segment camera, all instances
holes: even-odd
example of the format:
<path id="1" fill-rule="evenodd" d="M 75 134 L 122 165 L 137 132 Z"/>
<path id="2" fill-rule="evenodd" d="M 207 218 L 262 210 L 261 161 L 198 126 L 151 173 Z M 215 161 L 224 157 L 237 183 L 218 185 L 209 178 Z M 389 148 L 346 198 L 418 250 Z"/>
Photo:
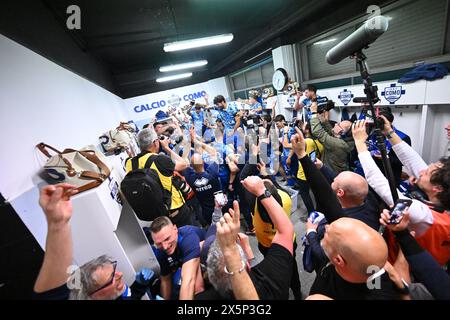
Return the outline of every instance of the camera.
<path id="1" fill-rule="evenodd" d="M 242 118 L 243 120 L 244 125 L 249 129 L 251 129 L 259 126 L 261 121 L 261 116 L 256 114 L 250 114 L 248 115 L 247 115 Z"/>
<path id="2" fill-rule="evenodd" d="M 289 95 L 291 96 L 296 94 L 299 90 L 300 89 L 300 85 L 296 82 L 290 82 L 287 86 L 285 92 L 284 90 L 284 94 Z"/>
<path id="3" fill-rule="evenodd" d="M 301 129 L 299 126 L 299 125 L 301 121 L 301 120 L 298 119 L 293 122 L 288 123 L 288 127 L 295 128 L 295 127 L 299 127 Z"/>
<path id="4" fill-rule="evenodd" d="M 399 224 L 404 214 L 408 209 L 412 203 L 412 200 L 408 199 L 398 199 L 393 209 L 391 210 L 389 224 Z"/>
<path id="5" fill-rule="evenodd" d="M 321 97 L 316 100 L 317 102 L 317 113 L 320 114 L 326 111 L 328 111 L 332 110 L 335 106 L 335 104 L 333 100 L 328 100 L 328 98 L 326 97 Z"/>

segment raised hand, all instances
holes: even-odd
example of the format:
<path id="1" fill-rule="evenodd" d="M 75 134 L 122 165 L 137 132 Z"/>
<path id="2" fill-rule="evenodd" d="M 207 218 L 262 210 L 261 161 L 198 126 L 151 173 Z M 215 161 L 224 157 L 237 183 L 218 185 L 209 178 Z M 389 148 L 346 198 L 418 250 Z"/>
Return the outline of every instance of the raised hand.
<path id="1" fill-rule="evenodd" d="M 250 192 L 257 197 L 263 194 L 265 190 L 265 187 L 262 179 L 256 176 L 250 176 L 245 179 L 246 180 L 241 181 L 244 187 Z"/>
<path id="2" fill-rule="evenodd" d="M 389 224 L 390 218 L 391 218 L 390 213 L 387 209 L 384 209 L 379 220 L 381 224 L 393 231 L 400 231 L 404 230 L 408 227 L 409 221 L 409 212 L 405 211 L 399 224 Z"/>
<path id="3" fill-rule="evenodd" d="M 70 197 L 77 193 L 76 187 L 72 185 L 65 183 L 54 185 L 49 185 L 45 187 L 40 190 L 40 194 L 39 203 L 43 210 L 46 216 L 48 224 L 55 224 L 66 223 L 70 220 L 72 213 L 72 205 L 70 199 Z"/>
<path id="4" fill-rule="evenodd" d="M 224 250 L 230 248 L 234 248 L 235 245 L 238 238 L 238 234 L 240 230 L 240 214 L 239 205 L 237 201 L 233 201 L 233 209 L 230 208 L 228 213 L 225 213 L 216 224 L 217 230 L 216 236 L 219 242 L 220 247 Z"/>
<path id="5" fill-rule="evenodd" d="M 296 134 L 291 138 L 292 147 L 299 159 L 304 157 L 305 155 L 306 157 L 306 142 L 305 142 L 303 134 L 300 129 L 296 127 L 295 130 L 296 130 Z"/>
<path id="6" fill-rule="evenodd" d="M 368 135 L 366 129 L 366 125 L 367 121 L 365 120 L 359 120 L 355 122 L 352 127 L 352 132 L 355 143 L 365 143 L 366 139 L 367 141 Z"/>

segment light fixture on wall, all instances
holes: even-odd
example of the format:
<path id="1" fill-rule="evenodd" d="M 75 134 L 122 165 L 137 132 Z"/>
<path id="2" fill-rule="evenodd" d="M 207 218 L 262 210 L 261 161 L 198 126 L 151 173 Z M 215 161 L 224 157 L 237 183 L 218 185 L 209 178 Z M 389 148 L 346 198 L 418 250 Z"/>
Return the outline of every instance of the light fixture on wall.
<path id="1" fill-rule="evenodd" d="M 329 39 L 320 41 L 313 43 L 313 45 L 319 45 L 328 43 L 333 42 L 337 40 L 336 38 L 331 38 L 333 39 Z"/>
<path id="2" fill-rule="evenodd" d="M 184 73 L 182 74 L 178 74 L 165 77 L 157 78 L 156 81 L 157 82 L 159 83 L 164 82 L 170 81 L 177 80 L 190 77 L 194 74 L 190 73 Z"/>
<path id="3" fill-rule="evenodd" d="M 170 52 L 189 49 L 207 46 L 220 44 L 227 43 L 233 40 L 233 34 L 229 33 L 230 34 L 224 34 L 215 36 L 199 38 L 195 39 L 165 43 L 163 48 L 165 52 Z"/>
<path id="4" fill-rule="evenodd" d="M 195 61 L 191 62 L 178 64 L 160 67 L 159 70 L 161 72 L 169 72 L 178 70 L 187 69 L 203 66 L 208 64 L 208 61 L 206 60 L 198 60 L 200 61 Z"/>

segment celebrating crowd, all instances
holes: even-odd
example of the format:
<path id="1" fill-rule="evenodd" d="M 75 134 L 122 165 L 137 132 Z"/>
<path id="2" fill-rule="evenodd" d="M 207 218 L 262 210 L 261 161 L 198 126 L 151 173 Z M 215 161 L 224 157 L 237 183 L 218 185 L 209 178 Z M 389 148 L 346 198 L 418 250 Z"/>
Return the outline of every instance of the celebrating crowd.
<path id="1" fill-rule="evenodd" d="M 149 201 L 147 210 L 154 218 L 145 231 L 160 267 L 160 275 L 149 269 L 139 270 L 133 283 L 125 283 L 113 257 L 105 256 L 95 257 L 68 278 L 67 269 L 72 263 L 72 243 L 70 222 L 72 211 L 70 198 L 75 194 L 74 187 L 68 184 L 49 185 L 41 189 L 40 204 L 47 218 L 48 230 L 44 261 L 34 287 L 34 299 L 141 299 L 145 294 L 151 299 L 197 300 L 214 299 L 255 299 L 270 300 L 295 298 L 324 299 L 450 299 L 450 278 L 448 268 L 450 256 L 450 161 L 447 157 L 428 165 L 411 146 L 411 139 L 393 125 L 394 117 L 389 107 L 380 109 L 379 118 L 395 180 L 397 195 L 393 196 L 390 182 L 383 173 L 381 154 L 372 132 L 373 124 L 366 118 L 331 121 L 327 110 L 322 109 L 314 86 L 309 86 L 304 93 L 297 92 L 294 106 L 298 118 L 289 124 L 283 115 L 274 113 L 275 107 L 265 105 L 254 92 L 247 102 L 229 102 L 221 95 L 214 97 L 211 106 L 206 95 L 204 104 L 194 103 L 158 114 L 136 137 L 142 153 L 126 161 L 127 173 L 144 168 L 154 172 L 162 193 L 167 196 L 166 211 L 155 212 L 156 205 Z M 315 273 L 315 279 L 309 292 L 302 291 L 298 261 L 301 250 L 304 270 Z M 303 203 L 299 216 L 291 214 L 294 189 Z M 304 238 L 294 232 L 294 217 L 307 225 Z M 253 241 L 264 258 L 255 259 Z M 406 202 L 407 208 L 399 213 L 394 209 Z M 74 275 L 79 277 L 80 285 L 73 286 Z"/>

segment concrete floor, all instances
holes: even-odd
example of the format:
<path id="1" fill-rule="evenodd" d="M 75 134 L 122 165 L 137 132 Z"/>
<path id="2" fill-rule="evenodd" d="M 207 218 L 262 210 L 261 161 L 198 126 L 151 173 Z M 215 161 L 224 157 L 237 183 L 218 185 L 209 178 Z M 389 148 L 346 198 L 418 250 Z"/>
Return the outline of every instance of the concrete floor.
<path id="1" fill-rule="evenodd" d="M 308 297 L 310 289 L 315 278 L 315 272 L 309 273 L 303 270 L 303 264 L 302 260 L 303 254 L 303 248 L 301 239 L 304 235 L 306 231 L 306 224 L 300 220 L 300 216 L 306 216 L 306 209 L 300 197 L 299 196 L 297 204 L 298 204 L 297 208 L 291 216 L 291 220 L 294 225 L 296 235 L 297 247 L 296 254 L 296 258 L 298 266 L 303 298 Z M 256 259 L 256 263 L 262 260 L 263 258 L 262 254 L 260 253 L 257 245 L 257 241 L 255 236 L 249 236 L 250 240 L 250 244 L 254 253 Z M 290 299 L 294 299 L 291 291 L 290 293 Z"/>

